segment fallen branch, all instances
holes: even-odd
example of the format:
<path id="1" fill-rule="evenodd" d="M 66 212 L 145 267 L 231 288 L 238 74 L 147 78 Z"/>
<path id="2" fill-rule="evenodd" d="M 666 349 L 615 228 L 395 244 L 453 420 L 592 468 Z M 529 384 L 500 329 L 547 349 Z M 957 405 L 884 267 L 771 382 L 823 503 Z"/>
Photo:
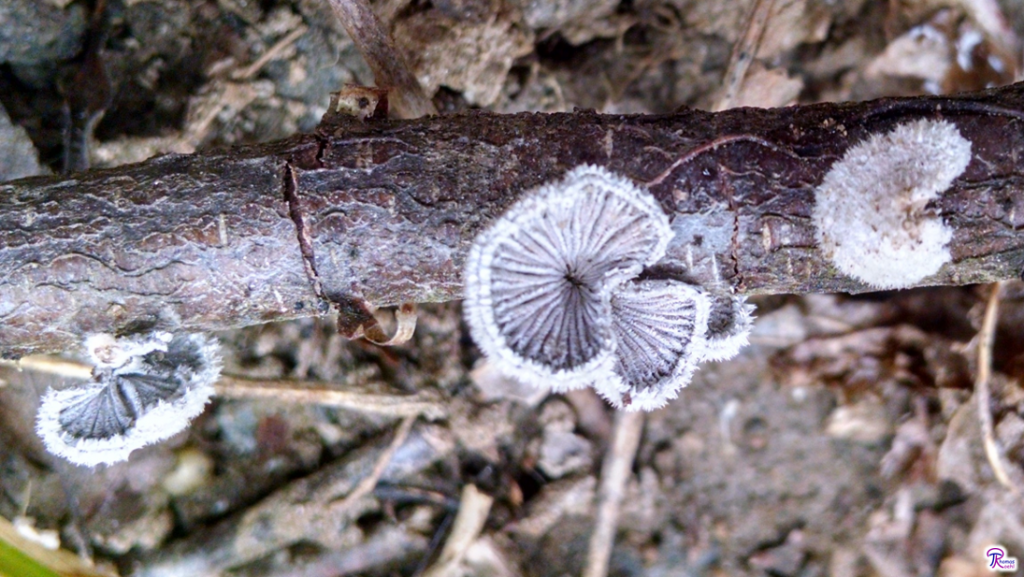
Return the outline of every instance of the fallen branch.
<path id="1" fill-rule="evenodd" d="M 1024 266 L 1024 128 L 1024 83 L 996 90 L 953 97 L 926 97 L 768 109 L 738 109 L 715 113 L 692 110 L 661 116 L 599 115 L 591 112 L 505 115 L 473 113 L 398 121 L 326 117 L 318 132 L 274 143 L 189 155 L 167 155 L 138 164 L 77 174 L 70 178 L 34 178 L 0 185 L 0 357 L 69 349 L 90 332 L 128 332 L 155 328 L 213 330 L 321 314 L 334 304 L 345 325 L 359 324 L 375 306 L 452 300 L 461 297 L 461 268 L 471 239 L 524 192 L 583 163 L 599 164 L 646 185 L 672 219 L 677 236 L 662 264 L 680 269 L 705 286 L 746 293 L 860 292 L 870 288 L 838 272 L 817 247 L 811 218 L 815 187 L 850 146 L 898 124 L 921 118 L 945 118 L 972 144 L 973 157 L 966 171 L 933 204 L 953 232 L 952 261 L 920 284 L 968 284 L 1017 278 Z"/>

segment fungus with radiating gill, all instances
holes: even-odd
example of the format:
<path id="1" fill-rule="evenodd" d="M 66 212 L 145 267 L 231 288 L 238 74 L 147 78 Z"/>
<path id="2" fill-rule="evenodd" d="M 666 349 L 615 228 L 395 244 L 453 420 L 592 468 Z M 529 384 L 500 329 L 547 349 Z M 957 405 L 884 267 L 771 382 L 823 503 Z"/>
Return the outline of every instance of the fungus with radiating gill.
<path id="1" fill-rule="evenodd" d="M 608 373 L 614 360 L 615 343 L 611 320 L 611 290 L 663 256 L 672 234 L 668 219 L 653 197 L 627 179 L 596 166 L 581 166 L 569 172 L 563 180 L 528 193 L 476 239 L 468 257 L 465 278 L 465 314 L 473 336 L 485 355 L 503 372 L 535 384 L 550 385 L 555 391 L 587 386 Z"/>
<path id="2" fill-rule="evenodd" d="M 76 464 L 90 466 L 127 460 L 132 451 L 168 438 L 185 429 L 193 418 L 202 412 L 213 393 L 213 384 L 219 376 L 221 365 L 218 342 L 201 334 L 175 334 L 157 332 L 148 335 L 119 339 L 106 335 L 95 335 L 86 340 L 87 351 L 96 363 L 91 383 L 62 390 L 49 389 L 41 401 L 36 428 L 48 450 Z"/>
<path id="3" fill-rule="evenodd" d="M 936 273 L 951 257 L 948 247 L 953 232 L 927 205 L 964 172 L 971 160 L 971 142 L 962 136 L 955 125 L 947 121 L 922 119 L 917 121 L 898 125 L 889 132 L 872 136 L 850 148 L 831 168 L 815 192 L 815 205 L 812 216 L 822 253 L 842 272 L 879 289 L 907 288 Z"/>
<path id="4" fill-rule="evenodd" d="M 679 390 L 688 384 L 697 366 L 705 357 L 706 346 L 705 335 L 711 310 L 711 300 L 698 288 L 683 282 L 671 280 L 643 280 L 628 282 L 617 288 L 612 295 L 612 328 L 617 347 L 613 372 L 594 383 L 596 390 L 616 408 L 650 411 L 661 407 L 678 395 Z"/>
<path id="5" fill-rule="evenodd" d="M 703 361 L 721 361 L 730 359 L 736 356 L 742 348 L 749 344 L 749 336 L 753 326 L 755 306 L 747 303 L 746 297 L 738 296 L 718 296 L 711 299 L 711 309 L 706 337 L 706 346 L 703 352 Z"/>

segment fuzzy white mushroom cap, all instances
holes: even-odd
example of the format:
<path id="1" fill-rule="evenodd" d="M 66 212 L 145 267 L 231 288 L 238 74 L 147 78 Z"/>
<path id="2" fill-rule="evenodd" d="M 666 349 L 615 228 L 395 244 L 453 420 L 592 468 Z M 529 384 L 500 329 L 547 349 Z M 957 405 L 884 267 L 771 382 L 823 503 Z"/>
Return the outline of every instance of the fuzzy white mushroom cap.
<path id="1" fill-rule="evenodd" d="M 952 258 L 947 246 L 952 238 L 952 230 L 925 207 L 948 187 L 967 167 L 971 159 L 971 143 L 960 134 L 956 126 L 946 121 L 923 119 L 897 126 L 888 133 L 874 135 L 850 148 L 841 159 L 833 165 L 816 191 L 816 202 L 812 217 L 816 227 L 816 236 L 823 253 L 842 272 L 879 289 L 910 287 L 936 272 Z"/>
<path id="2" fill-rule="evenodd" d="M 41 400 L 36 429 L 49 451 L 76 464 L 90 466 L 127 460 L 132 451 L 168 438 L 185 429 L 193 418 L 201 413 L 214 392 L 213 385 L 220 373 L 221 359 L 217 341 L 200 334 L 174 334 L 160 332 L 128 339 L 91 338 L 85 343 L 89 352 L 100 360 L 90 383 L 61 390 L 49 389 Z M 104 348 L 98 353 L 93 350 L 97 345 Z"/>
<path id="3" fill-rule="evenodd" d="M 94 334 L 87 337 L 84 342 L 84 346 L 95 367 L 105 368 L 118 368 L 131 361 L 133 357 L 139 357 L 154 351 L 165 350 L 173 335 L 167 332 L 160 331 L 143 335 L 118 338 L 112 335 L 105 333 Z"/>
<path id="4" fill-rule="evenodd" d="M 680 390 L 690 382 L 694 371 L 705 355 L 706 345 L 705 338 L 711 307 L 711 300 L 697 287 L 683 282 L 668 280 L 647 280 L 626 283 L 616 289 L 611 299 L 614 337 L 617 345 L 613 373 L 595 382 L 595 389 L 614 406 L 632 411 L 641 410 L 649 411 L 662 407 L 669 401 L 676 398 Z"/>
<path id="5" fill-rule="evenodd" d="M 526 195 L 476 238 L 465 267 L 465 313 L 472 335 L 484 354 L 506 374 L 559 391 L 586 386 L 611 368 L 615 346 L 611 325 L 610 294 L 615 287 L 638 274 L 644 266 L 659 261 L 673 235 L 666 215 L 651 194 L 628 180 L 599 167 L 583 165 L 572 170 L 559 182 L 544 185 Z"/>
<path id="6" fill-rule="evenodd" d="M 713 298 L 706 339 L 706 345 L 703 355 L 703 361 L 721 361 L 730 359 L 736 356 L 740 350 L 749 344 L 749 336 L 753 326 L 754 318 L 753 313 L 755 309 L 754 305 L 748 304 L 746 297 L 738 296 L 723 296 Z"/>

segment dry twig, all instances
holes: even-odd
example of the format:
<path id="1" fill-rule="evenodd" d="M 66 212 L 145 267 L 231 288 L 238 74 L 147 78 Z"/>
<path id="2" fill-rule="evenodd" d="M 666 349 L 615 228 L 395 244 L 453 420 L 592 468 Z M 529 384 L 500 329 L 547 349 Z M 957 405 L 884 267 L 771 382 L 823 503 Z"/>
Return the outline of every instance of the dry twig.
<path id="1" fill-rule="evenodd" d="M 734 44 L 726 72 L 723 78 L 724 90 L 713 106 L 713 111 L 719 111 L 731 108 L 740 92 L 748 70 L 755 57 L 775 3 L 775 0 L 756 0 L 751 6 L 747 22 L 742 37 Z"/>
<path id="2" fill-rule="evenodd" d="M 447 408 L 438 396 L 430 393 L 402 394 L 391 390 L 384 384 L 375 382 L 363 383 L 328 384 L 315 382 L 280 379 L 253 379 L 241 376 L 223 375 L 214 385 L 217 396 L 239 399 L 270 398 L 280 402 L 324 405 L 362 412 L 407 418 L 422 416 L 430 421 L 447 417 Z M 0 359 L 0 365 L 63 377 L 86 380 L 91 378 L 92 367 L 86 364 L 45 355 L 30 355 L 14 361 Z"/>
<path id="3" fill-rule="evenodd" d="M 92 366 L 47 355 L 28 355 L 15 361 L 0 359 L 0 366 L 12 367 L 19 371 L 28 370 L 62 377 L 86 380 L 91 378 L 92 372 Z"/>
<path id="4" fill-rule="evenodd" d="M 468 550 L 480 534 L 486 522 L 494 498 L 482 492 L 474 484 L 466 484 L 463 489 L 459 509 L 450 533 L 443 549 L 435 564 L 424 573 L 423 577 L 446 577 L 457 574 L 456 570 Z"/>
<path id="5" fill-rule="evenodd" d="M 339 506 L 339 510 L 343 511 L 348 509 L 354 502 L 372 493 L 395 453 L 407 439 L 412 427 L 416 420 L 416 416 L 408 416 L 400 423 L 391 442 L 378 458 L 370 474 L 361 480 L 344 499 Z"/>
<path id="6" fill-rule="evenodd" d="M 378 383 L 347 385 L 343 388 L 317 383 L 288 380 L 251 379 L 234 376 L 224 376 L 214 385 L 217 395 L 228 398 L 269 398 L 282 402 L 325 405 L 357 411 L 402 417 L 422 416 L 430 421 L 447 417 L 447 409 L 437 396 L 425 393 L 406 395 L 388 392 Z"/>
<path id="7" fill-rule="evenodd" d="M 424 91 L 402 56 L 397 50 L 383 26 L 374 13 L 366 0 L 329 0 L 332 8 L 374 74 L 377 87 L 389 89 L 389 104 L 397 118 L 418 118 L 424 116 L 437 114 L 437 110 Z"/>
<path id="8" fill-rule="evenodd" d="M 975 387 L 978 415 L 982 430 L 984 448 L 986 456 L 995 476 L 999 483 L 1016 494 L 1018 490 L 1012 481 L 1003 463 L 1002 452 L 995 438 L 993 421 L 990 402 L 990 390 L 992 351 L 1000 298 L 1003 283 L 994 283 L 987 301 L 982 326 L 978 334 L 977 349 L 977 375 Z"/>
<path id="9" fill-rule="evenodd" d="M 234 72 L 231 77 L 237 80 L 248 80 L 255 76 L 265 65 L 281 56 L 283 52 L 307 31 L 308 27 L 304 25 L 300 25 L 279 40 L 258 58 L 250 64 Z"/>
<path id="10" fill-rule="evenodd" d="M 352 451 L 308 476 L 291 482 L 242 512 L 207 530 L 196 531 L 174 544 L 143 559 L 136 573 L 141 577 L 221 574 L 232 568 L 240 567 L 297 543 L 317 543 L 327 549 L 349 549 L 366 538 L 364 530 L 355 525 L 360 515 L 379 509 L 379 503 L 371 493 L 378 480 L 399 483 L 451 454 L 454 449 L 454 440 L 441 428 L 417 427 L 409 433 L 405 421 L 390 441 L 380 439 Z M 407 434 L 405 442 L 398 442 Z"/>

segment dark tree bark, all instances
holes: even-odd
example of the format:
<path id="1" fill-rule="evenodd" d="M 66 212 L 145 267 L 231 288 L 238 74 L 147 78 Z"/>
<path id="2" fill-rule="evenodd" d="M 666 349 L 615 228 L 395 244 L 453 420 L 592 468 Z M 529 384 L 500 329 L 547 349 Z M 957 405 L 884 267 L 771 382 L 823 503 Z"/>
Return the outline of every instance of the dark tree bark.
<path id="1" fill-rule="evenodd" d="M 954 232 L 953 261 L 928 283 L 966 284 L 1018 277 L 1024 261 L 1024 83 L 983 93 L 769 109 L 737 109 L 714 114 L 692 110 L 661 116 L 624 116 L 589 113 L 500 115 L 471 113 L 404 121 L 361 121 L 326 117 L 318 133 L 269 144 L 184 156 L 169 155 L 135 165 L 59 178 L 28 179 L 0 185 L 0 354 L 9 357 L 68 348 L 89 332 L 123 332 L 153 327 L 213 330 L 323 313 L 335 305 L 348 328 L 363 322 L 367 306 L 459 299 L 461 263 L 474 236 L 526 191 L 584 163 L 599 164 L 646 185 L 673 219 L 677 235 L 663 263 L 712 289 L 754 293 L 864 291 L 870 288 L 836 271 L 816 249 L 811 214 L 816 186 L 845 149 L 869 136 L 918 117 L 950 120 L 972 144 L 974 160 L 934 206 Z"/>

